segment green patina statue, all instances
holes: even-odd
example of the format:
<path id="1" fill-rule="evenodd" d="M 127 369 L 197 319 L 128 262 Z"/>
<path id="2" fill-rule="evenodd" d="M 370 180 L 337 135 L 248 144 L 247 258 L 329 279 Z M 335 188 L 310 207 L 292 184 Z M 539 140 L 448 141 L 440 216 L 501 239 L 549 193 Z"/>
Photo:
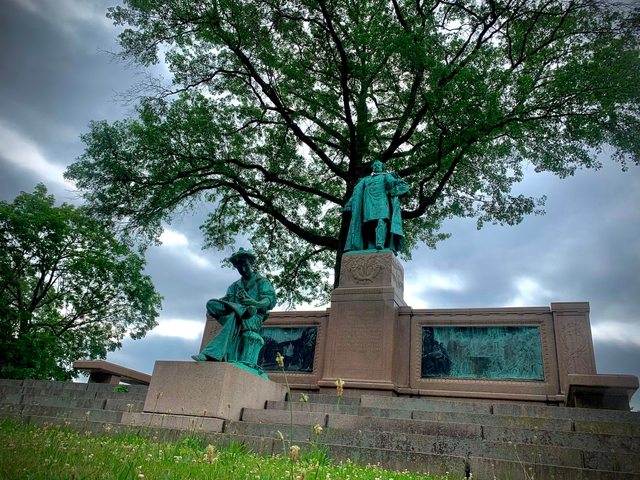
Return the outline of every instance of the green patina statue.
<path id="1" fill-rule="evenodd" d="M 268 318 L 270 310 L 276 306 L 276 296 L 274 288 L 268 279 L 253 271 L 253 264 L 256 258 L 254 254 L 242 248 L 228 259 L 240 273 L 241 278 L 229 286 L 226 295 L 220 299 L 211 299 L 206 303 L 207 315 L 216 319 L 223 327 L 216 337 L 205 347 L 199 355 L 191 356 L 195 361 L 220 361 L 233 363 L 243 367 L 248 367 L 263 375 L 262 371 L 257 365 L 258 355 L 265 341 L 259 333 L 263 322 Z"/>
<path id="2" fill-rule="evenodd" d="M 351 220 L 344 252 L 391 249 L 395 254 L 401 249 L 404 242 L 399 199 L 409 193 L 409 187 L 397 174 L 384 172 L 384 164 L 377 159 L 372 165 L 372 174 L 368 177 L 362 178 L 355 187 L 353 194 L 342 210 L 351 213 Z"/>

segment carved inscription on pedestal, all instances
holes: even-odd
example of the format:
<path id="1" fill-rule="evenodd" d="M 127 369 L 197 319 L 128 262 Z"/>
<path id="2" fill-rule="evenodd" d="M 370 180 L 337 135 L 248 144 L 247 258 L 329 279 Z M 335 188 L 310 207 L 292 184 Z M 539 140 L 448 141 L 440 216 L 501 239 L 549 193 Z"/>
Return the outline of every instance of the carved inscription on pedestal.
<path id="1" fill-rule="evenodd" d="M 339 363 L 343 361 L 349 370 L 357 369 L 370 370 L 379 370 L 381 367 L 383 347 L 383 338 L 379 322 L 368 309 L 364 308 L 343 313 L 339 336 L 337 337 L 335 355 L 336 366 L 341 369 Z"/>

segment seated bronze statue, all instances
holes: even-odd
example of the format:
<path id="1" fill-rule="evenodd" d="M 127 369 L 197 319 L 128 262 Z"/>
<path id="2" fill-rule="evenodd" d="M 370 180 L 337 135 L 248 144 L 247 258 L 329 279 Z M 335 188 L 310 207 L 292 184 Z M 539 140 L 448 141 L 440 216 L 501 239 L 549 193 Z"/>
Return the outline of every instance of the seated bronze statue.
<path id="1" fill-rule="evenodd" d="M 258 356 L 264 342 L 260 334 L 262 323 L 269 317 L 269 311 L 276 306 L 276 296 L 274 288 L 268 279 L 253 271 L 253 265 L 256 258 L 253 253 L 242 248 L 228 259 L 240 273 L 241 278 L 229 286 L 226 295 L 219 299 L 211 299 L 206 304 L 207 316 L 215 318 L 223 327 L 216 337 L 205 347 L 199 355 L 191 356 L 195 361 L 218 361 L 238 363 L 260 371 L 257 365 Z"/>

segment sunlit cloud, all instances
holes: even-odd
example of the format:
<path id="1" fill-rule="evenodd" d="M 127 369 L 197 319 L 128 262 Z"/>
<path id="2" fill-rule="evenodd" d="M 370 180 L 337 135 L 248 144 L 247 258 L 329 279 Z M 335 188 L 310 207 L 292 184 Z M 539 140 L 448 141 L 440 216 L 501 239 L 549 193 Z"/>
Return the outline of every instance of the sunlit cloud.
<path id="1" fill-rule="evenodd" d="M 592 325 L 592 334 L 594 342 L 613 343 L 630 344 L 640 346 L 640 326 L 633 324 L 617 322 L 605 322 Z"/>
<path id="2" fill-rule="evenodd" d="M 180 233 L 171 230 L 165 229 L 161 235 L 160 240 L 164 246 L 184 246 L 188 245 L 188 240 L 186 236 Z"/>
<path id="3" fill-rule="evenodd" d="M 72 184 L 64 180 L 63 175 L 65 168 L 48 161 L 35 142 L 27 138 L 1 121 L 0 122 L 0 156 L 19 167 L 37 174 L 45 184 L 52 183 L 56 183 L 70 189 L 74 188 Z"/>
<path id="4" fill-rule="evenodd" d="M 538 282 L 531 278 L 525 277 L 521 277 L 516 280 L 515 285 L 517 292 L 516 296 L 509 302 L 507 306 L 513 306 L 517 307 L 526 306 L 533 306 L 537 304 L 546 304 L 553 296 L 553 292 L 542 287 Z"/>
<path id="5" fill-rule="evenodd" d="M 160 238 L 163 247 L 170 249 L 171 253 L 177 256 L 188 259 L 192 264 L 199 268 L 214 268 L 208 259 L 190 251 L 189 248 L 189 241 L 186 236 L 178 232 L 166 228 L 161 235 Z"/>
<path id="6" fill-rule="evenodd" d="M 153 329 L 148 335 L 157 335 L 165 337 L 179 337 L 187 339 L 195 339 L 202 336 L 204 327 L 204 315 L 202 322 L 189 320 L 173 319 L 160 321 L 158 326 Z"/>
<path id="7" fill-rule="evenodd" d="M 426 299 L 429 297 L 428 292 L 438 291 L 459 292 L 464 291 L 466 287 L 466 283 L 464 279 L 456 273 L 449 273 L 433 271 L 420 273 L 415 277 L 405 279 L 405 289 L 404 294 L 406 303 L 415 308 L 433 308 Z"/>

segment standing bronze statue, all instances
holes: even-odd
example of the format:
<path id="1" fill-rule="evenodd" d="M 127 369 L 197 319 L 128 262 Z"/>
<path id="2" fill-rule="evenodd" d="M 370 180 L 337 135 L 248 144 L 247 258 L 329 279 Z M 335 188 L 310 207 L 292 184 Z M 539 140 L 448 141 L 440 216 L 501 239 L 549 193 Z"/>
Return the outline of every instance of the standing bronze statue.
<path id="1" fill-rule="evenodd" d="M 377 250 L 389 249 L 396 253 L 403 247 L 404 239 L 399 199 L 409 193 L 409 187 L 397 174 L 384 172 L 385 165 L 377 159 L 372 165 L 372 172 L 370 176 L 361 179 L 356 186 L 351 197 L 342 210 L 351 213 L 351 221 L 344 251 L 350 251 Z"/>
<path id="2" fill-rule="evenodd" d="M 257 370 L 260 374 L 261 370 L 257 365 L 258 355 L 265 341 L 260 334 L 262 323 L 269 317 L 269 311 L 276 306 L 276 296 L 274 288 L 268 279 L 253 271 L 253 265 L 256 258 L 254 254 L 242 248 L 228 259 L 240 273 L 241 278 L 229 286 L 226 295 L 219 299 L 211 299 L 206 304 L 207 316 L 215 318 L 223 327 L 216 337 L 205 347 L 199 355 L 191 356 L 195 361 L 220 361 L 236 363 Z"/>

